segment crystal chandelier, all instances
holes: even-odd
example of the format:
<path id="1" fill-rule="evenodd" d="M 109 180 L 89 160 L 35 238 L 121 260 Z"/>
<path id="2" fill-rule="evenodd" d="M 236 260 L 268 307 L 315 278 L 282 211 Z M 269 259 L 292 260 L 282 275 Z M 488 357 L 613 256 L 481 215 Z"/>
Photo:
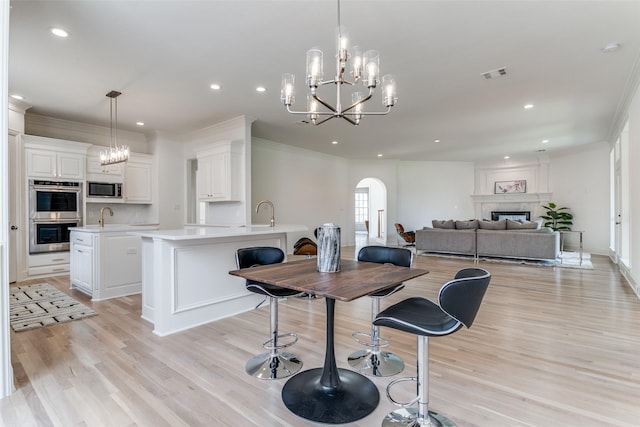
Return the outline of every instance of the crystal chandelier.
<path id="1" fill-rule="evenodd" d="M 307 111 L 292 111 L 291 107 L 295 101 L 295 75 L 288 73 L 282 75 L 281 100 L 291 114 L 306 114 L 313 125 L 319 125 L 335 117 L 343 118 L 354 125 L 358 125 L 362 117 L 368 115 L 386 115 L 397 102 L 396 84 L 395 79 L 392 75 L 385 75 L 382 79 L 382 103 L 386 110 L 377 112 L 363 110 L 363 104 L 372 97 L 376 87 L 380 84 L 379 75 L 379 53 L 374 50 L 369 50 L 363 53 L 359 47 L 353 46 L 353 53 L 349 53 L 348 46 L 348 36 L 340 21 L 340 0 L 338 0 L 338 16 L 336 70 L 336 74 L 333 80 L 323 81 L 323 51 L 314 48 L 307 51 L 306 74 L 306 83 L 309 88 Z M 356 91 L 351 93 L 351 103 L 347 108 L 342 107 L 341 98 L 343 85 L 355 86 L 360 80 L 367 91 Z M 331 105 L 318 96 L 318 87 L 334 83 L 336 87 L 336 97 L 335 106 Z M 345 80 L 345 71 L 349 60 L 353 81 Z M 319 109 L 320 104 L 328 110 Z"/>
<path id="2" fill-rule="evenodd" d="M 129 147 L 125 145 L 118 145 L 117 140 L 117 97 L 122 94 L 117 91 L 111 91 L 105 95 L 110 98 L 110 118 L 111 122 L 110 131 L 110 144 L 108 149 L 100 152 L 100 164 L 104 166 L 107 165 L 119 163 L 127 161 L 129 158 Z"/>

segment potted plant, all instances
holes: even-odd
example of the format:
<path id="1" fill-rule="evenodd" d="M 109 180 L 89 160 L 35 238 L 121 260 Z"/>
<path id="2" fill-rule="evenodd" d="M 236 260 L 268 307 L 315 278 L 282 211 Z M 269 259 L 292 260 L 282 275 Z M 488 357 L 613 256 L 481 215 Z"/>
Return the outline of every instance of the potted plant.
<path id="1" fill-rule="evenodd" d="M 543 226 L 548 227 L 556 231 L 569 231 L 571 230 L 573 215 L 568 211 L 569 207 L 558 207 L 555 203 L 551 202 L 547 205 L 543 205 L 542 208 L 546 209 L 546 215 L 542 215 L 541 218 L 545 220 Z"/>

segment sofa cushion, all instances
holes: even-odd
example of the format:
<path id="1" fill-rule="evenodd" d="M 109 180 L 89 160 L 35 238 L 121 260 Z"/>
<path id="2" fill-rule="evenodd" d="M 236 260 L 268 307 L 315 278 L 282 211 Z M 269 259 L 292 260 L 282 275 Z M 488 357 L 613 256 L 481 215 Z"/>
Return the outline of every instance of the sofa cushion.
<path id="1" fill-rule="evenodd" d="M 452 220 L 432 220 L 432 224 L 433 228 L 450 229 L 455 229 L 455 222 Z"/>
<path id="2" fill-rule="evenodd" d="M 507 219 L 507 229 L 510 230 L 534 229 L 539 229 L 540 227 L 540 222 L 518 221 Z"/>
<path id="3" fill-rule="evenodd" d="M 506 220 L 492 221 L 487 221 L 483 220 L 479 221 L 479 228 L 481 229 L 498 230 L 505 230 L 507 227 L 507 220 L 505 219 Z"/>
<path id="4" fill-rule="evenodd" d="M 459 220 L 455 221 L 455 228 L 458 229 L 475 229 L 479 228 L 479 223 L 477 219 L 473 219 L 475 220 L 461 221 Z"/>

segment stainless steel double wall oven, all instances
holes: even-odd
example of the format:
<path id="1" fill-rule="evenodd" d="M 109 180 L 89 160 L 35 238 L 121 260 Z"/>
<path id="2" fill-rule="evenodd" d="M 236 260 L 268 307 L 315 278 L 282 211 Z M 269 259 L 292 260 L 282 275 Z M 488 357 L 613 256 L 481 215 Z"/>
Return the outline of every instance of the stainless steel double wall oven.
<path id="1" fill-rule="evenodd" d="M 63 251 L 68 251 L 70 247 L 70 233 L 69 228 L 79 226 L 82 220 L 82 182 L 63 182 L 31 179 L 29 183 L 29 250 L 30 254 Z"/>

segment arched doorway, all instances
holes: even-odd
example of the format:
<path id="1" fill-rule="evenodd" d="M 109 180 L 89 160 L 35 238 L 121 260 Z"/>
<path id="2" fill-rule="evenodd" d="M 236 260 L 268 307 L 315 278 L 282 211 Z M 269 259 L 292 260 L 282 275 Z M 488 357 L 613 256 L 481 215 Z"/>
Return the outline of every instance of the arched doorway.
<path id="1" fill-rule="evenodd" d="M 356 185 L 355 194 L 355 237 L 356 247 L 360 247 L 368 244 L 376 244 L 385 245 L 387 238 L 386 234 L 387 226 L 387 193 L 385 184 L 380 180 L 376 178 L 369 177 L 363 179 Z"/>

